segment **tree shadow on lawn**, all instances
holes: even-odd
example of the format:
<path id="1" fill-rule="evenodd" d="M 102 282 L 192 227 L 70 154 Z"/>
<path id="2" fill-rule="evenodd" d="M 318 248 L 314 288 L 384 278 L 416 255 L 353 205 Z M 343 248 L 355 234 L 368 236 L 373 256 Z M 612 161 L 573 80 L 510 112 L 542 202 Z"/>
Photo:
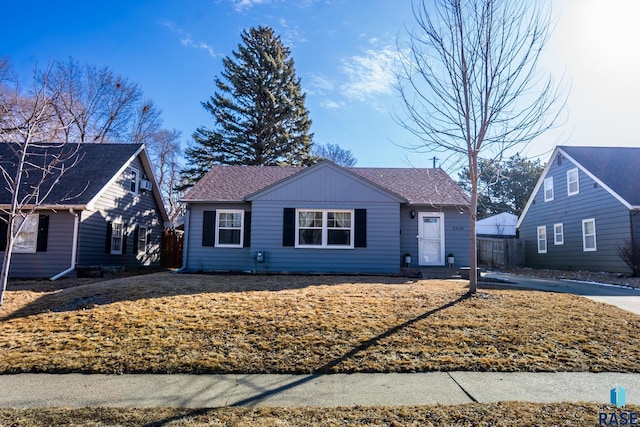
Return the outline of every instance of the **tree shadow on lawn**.
<path id="1" fill-rule="evenodd" d="M 278 291 L 300 289 L 315 286 L 356 283 L 375 284 L 404 285 L 414 283 L 414 279 L 395 276 L 326 275 L 280 275 L 248 274 L 181 274 L 162 272 L 96 282 L 72 287 L 67 287 L 46 293 L 13 312 L 0 313 L 0 320 L 7 320 L 51 312 L 58 313 L 90 309 L 117 302 L 190 295 L 206 293 L 222 293 L 260 291 Z M 43 292 L 38 289 L 31 288 L 35 292 Z"/>
<path id="2" fill-rule="evenodd" d="M 465 293 L 456 299 L 441 306 L 426 312 L 418 316 L 392 328 L 362 343 L 348 352 L 318 368 L 311 374 L 285 385 L 269 390 L 265 390 L 251 397 L 233 403 L 228 406 L 250 406 L 255 404 L 264 399 L 308 382 L 322 375 L 331 374 L 333 368 L 339 365 L 359 353 L 367 350 L 381 341 L 412 325 L 429 317 L 443 310 L 450 308 L 472 296 L 470 293 Z"/>

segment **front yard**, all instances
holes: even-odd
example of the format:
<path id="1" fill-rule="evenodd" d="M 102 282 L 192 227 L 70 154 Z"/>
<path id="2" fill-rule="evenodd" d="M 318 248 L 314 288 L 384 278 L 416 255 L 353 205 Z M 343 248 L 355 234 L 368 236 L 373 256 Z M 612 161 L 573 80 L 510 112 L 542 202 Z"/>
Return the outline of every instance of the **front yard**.
<path id="1" fill-rule="evenodd" d="M 353 276 L 280 276 L 186 275 L 157 273 L 40 292 L 10 283 L 0 322 L 0 373 L 37 372 L 134 373 L 271 373 L 402 372 L 452 370 L 495 371 L 605 371 L 640 372 L 640 316 L 576 296 L 516 290 L 481 289 L 477 295 L 467 298 L 465 281 L 411 280 L 400 278 Z"/>

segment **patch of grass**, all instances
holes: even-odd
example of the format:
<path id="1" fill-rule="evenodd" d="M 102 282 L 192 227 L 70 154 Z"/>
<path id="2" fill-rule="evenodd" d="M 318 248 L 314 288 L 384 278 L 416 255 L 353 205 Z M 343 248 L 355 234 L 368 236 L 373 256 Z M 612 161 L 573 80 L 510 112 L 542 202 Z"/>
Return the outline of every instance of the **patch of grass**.
<path id="1" fill-rule="evenodd" d="M 67 426 L 109 426 L 134 425 L 157 426 L 230 426 L 234 425 L 253 426 L 365 426 L 509 426 L 520 425 L 533 426 L 552 425 L 589 426 L 598 425 L 598 413 L 602 411 L 620 413 L 620 408 L 588 403 L 540 404 L 517 402 L 502 402 L 493 404 L 439 405 L 399 407 L 310 408 L 237 408 L 181 409 L 162 408 L 144 409 L 96 408 L 74 409 L 41 408 L 33 409 L 0 409 L 0 425 L 30 427 L 46 425 Z M 639 412 L 639 407 L 629 406 L 623 410 Z"/>
<path id="2" fill-rule="evenodd" d="M 476 371 L 589 371 L 640 372 L 640 316 L 577 296 L 529 291 L 484 289 L 474 296 L 466 297 L 466 282 L 374 277 L 186 275 L 159 273 L 96 283 L 45 293 L 24 290 L 8 291 L 0 323 L 0 373 L 37 372 L 132 373 L 302 373 L 405 372 L 463 370 Z"/>

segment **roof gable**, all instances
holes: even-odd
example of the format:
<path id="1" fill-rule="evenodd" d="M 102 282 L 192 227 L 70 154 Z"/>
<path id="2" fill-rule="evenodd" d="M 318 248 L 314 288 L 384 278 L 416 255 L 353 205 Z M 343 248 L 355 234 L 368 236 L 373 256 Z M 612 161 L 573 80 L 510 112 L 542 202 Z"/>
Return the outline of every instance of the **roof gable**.
<path id="1" fill-rule="evenodd" d="M 623 200 L 628 207 L 640 207 L 640 191 L 637 186 L 640 181 L 640 148 L 628 147 L 579 147 L 561 146 L 558 150 L 579 166 L 595 180 Z"/>
<path id="2" fill-rule="evenodd" d="M 370 185 L 405 203 L 439 206 L 469 206 L 469 198 L 459 185 L 441 169 L 397 168 L 345 168 L 328 161 L 310 167 L 246 166 L 215 166 L 193 187 L 185 194 L 183 201 L 192 203 L 197 202 L 237 202 L 259 197 L 260 193 L 271 187 L 321 165 L 331 165 L 332 171 L 352 178 L 357 177 Z"/>
<path id="3" fill-rule="evenodd" d="M 640 192 L 635 184 L 640 178 L 640 172 L 637 167 L 640 163 L 640 148 L 624 147 L 590 147 L 582 146 L 578 147 L 558 146 L 554 150 L 528 200 L 515 226 L 519 228 L 541 187 L 551 168 L 557 160 L 558 156 L 562 156 L 574 164 L 629 209 L 640 209 Z M 608 170 L 618 168 L 620 170 Z"/>
<path id="4" fill-rule="evenodd" d="M 246 200 L 253 201 L 268 198 L 272 200 L 291 200 L 336 201 L 343 197 L 349 198 L 340 201 L 383 201 L 392 200 L 396 202 L 407 202 L 402 196 L 395 194 L 389 190 L 354 173 L 349 169 L 341 167 L 330 161 L 323 161 L 313 166 L 305 168 L 298 173 L 248 196 Z M 309 191 L 310 187 L 314 191 Z"/>
<path id="5" fill-rule="evenodd" d="M 74 154 L 62 164 L 67 168 L 45 201 L 44 205 L 53 206 L 89 207 L 136 157 L 141 155 L 141 161 L 148 177 L 154 184 L 154 197 L 159 208 L 163 221 L 168 221 L 168 216 L 164 208 L 146 152 L 143 144 L 139 144 L 43 143 L 38 143 L 30 147 L 28 158 L 34 162 L 43 162 L 44 157 L 58 155 L 68 156 Z M 11 175 L 15 175 L 17 164 L 17 151 L 19 144 L 4 142 L 0 144 L 0 165 Z M 0 205 L 10 205 L 12 196 L 6 191 L 0 193 Z M 25 188 L 37 182 L 37 173 L 31 173 L 23 183 Z M 49 186 L 57 176 L 52 174 L 44 185 Z"/>

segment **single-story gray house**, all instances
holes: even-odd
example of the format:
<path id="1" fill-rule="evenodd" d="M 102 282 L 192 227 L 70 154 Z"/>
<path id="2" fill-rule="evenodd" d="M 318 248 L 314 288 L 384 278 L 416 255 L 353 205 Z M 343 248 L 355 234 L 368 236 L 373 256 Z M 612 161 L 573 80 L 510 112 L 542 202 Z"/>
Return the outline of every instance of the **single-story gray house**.
<path id="1" fill-rule="evenodd" d="M 537 268 L 601 271 L 629 273 L 630 269 L 619 256 L 618 248 L 629 242 L 640 243 L 640 148 L 623 147 L 558 146 L 553 152 L 517 223 L 520 238 L 524 241 L 524 261 L 526 266 Z"/>
<path id="2" fill-rule="evenodd" d="M 240 271 L 261 272 L 398 274 L 403 266 L 414 267 L 446 266 L 448 253 L 454 255 L 456 266 L 469 265 L 469 197 L 442 169 L 400 168 L 345 168 L 327 160 L 309 167 L 247 166 L 214 166 L 184 197 L 186 209 L 183 271 Z"/>
<path id="3" fill-rule="evenodd" d="M 66 153 L 78 153 L 64 163 L 69 167 L 75 159 L 78 163 L 67 169 L 44 202 L 34 212 L 23 219 L 25 225 L 18 235 L 10 266 L 10 278 L 55 278 L 75 274 L 77 266 L 102 266 L 137 267 L 159 264 L 162 234 L 169 221 L 143 144 L 72 144 L 40 143 L 29 151 L 29 159 L 42 163 L 42 157 Z M 0 143 L 0 166 L 13 177 L 17 168 L 16 145 L 11 143 Z M 0 215 L 6 214 L 11 202 L 11 193 L 6 191 L 0 193 Z M 7 222 L 0 220 L 0 249 L 4 250 L 7 243 Z M 29 186 L 38 174 L 24 173 L 25 185 Z"/>

